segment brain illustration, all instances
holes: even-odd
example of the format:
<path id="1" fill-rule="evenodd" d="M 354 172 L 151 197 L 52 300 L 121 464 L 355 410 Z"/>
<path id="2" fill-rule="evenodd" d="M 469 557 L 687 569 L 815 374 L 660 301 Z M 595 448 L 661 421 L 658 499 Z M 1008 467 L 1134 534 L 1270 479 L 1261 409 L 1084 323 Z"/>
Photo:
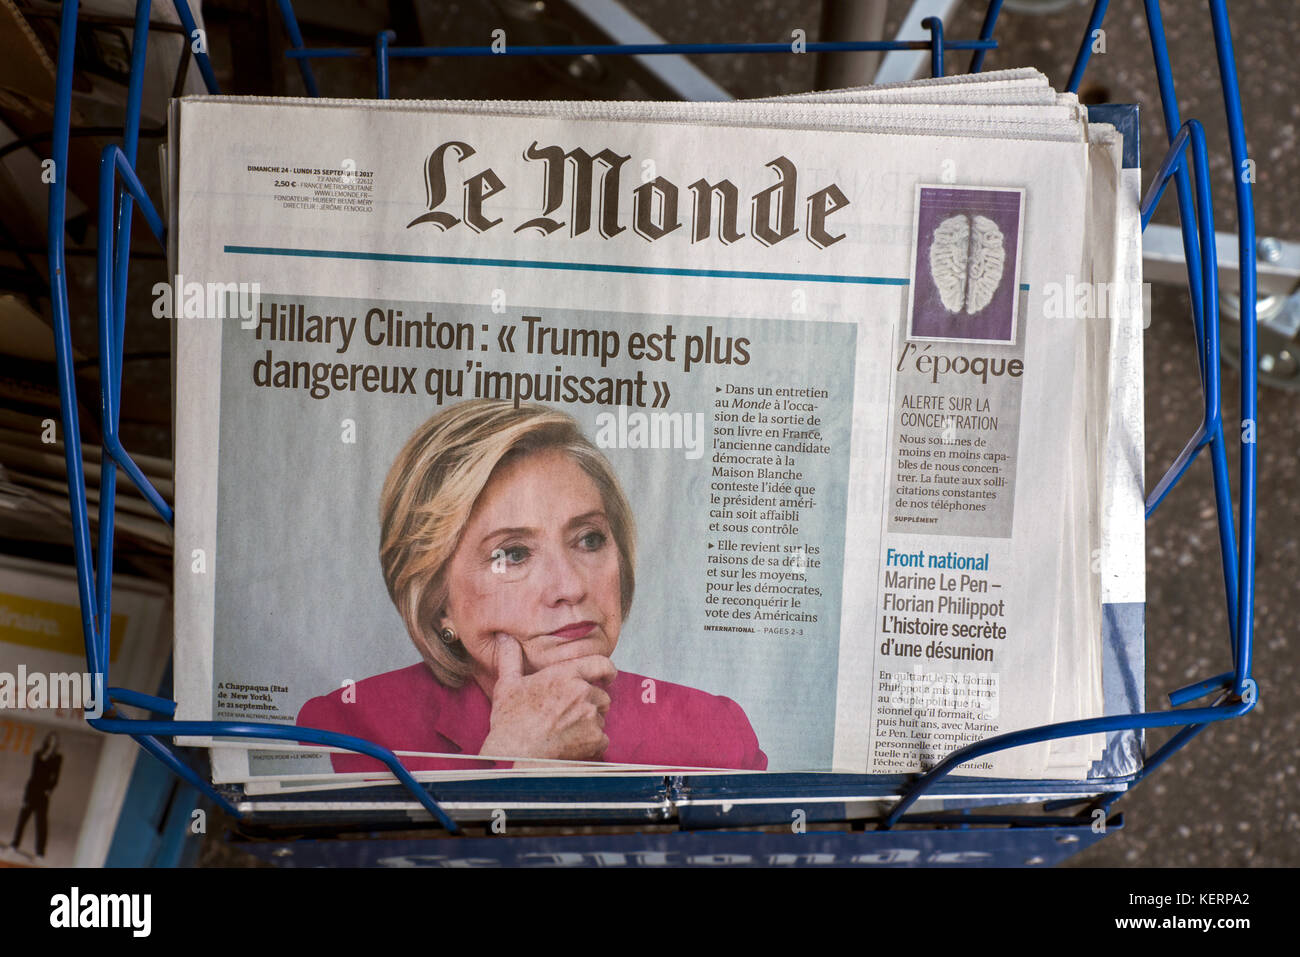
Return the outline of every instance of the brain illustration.
<path id="1" fill-rule="evenodd" d="M 949 312 L 973 315 L 984 309 L 991 301 L 1003 276 L 1006 254 L 1003 234 L 995 222 L 981 215 L 956 214 L 942 221 L 935 231 L 929 252 L 930 272 L 943 304 Z"/>

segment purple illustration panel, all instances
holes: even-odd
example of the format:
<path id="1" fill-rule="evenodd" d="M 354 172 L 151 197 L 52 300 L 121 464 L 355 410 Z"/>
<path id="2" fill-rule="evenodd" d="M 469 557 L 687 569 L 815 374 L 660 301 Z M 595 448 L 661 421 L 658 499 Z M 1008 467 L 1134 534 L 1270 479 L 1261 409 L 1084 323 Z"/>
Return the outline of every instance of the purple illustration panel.
<path id="1" fill-rule="evenodd" d="M 918 185 L 913 273 L 911 282 L 908 337 L 912 339 L 1009 343 L 1015 342 L 1019 283 L 1019 260 L 1024 191 L 1019 189 L 930 186 Z"/>

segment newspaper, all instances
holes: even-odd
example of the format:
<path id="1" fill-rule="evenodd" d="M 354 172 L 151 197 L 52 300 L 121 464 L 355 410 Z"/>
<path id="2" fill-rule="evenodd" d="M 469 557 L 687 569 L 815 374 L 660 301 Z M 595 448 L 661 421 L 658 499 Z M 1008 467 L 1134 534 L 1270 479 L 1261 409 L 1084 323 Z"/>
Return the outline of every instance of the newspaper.
<path id="1" fill-rule="evenodd" d="M 1092 566 L 1106 542 L 1098 501 L 1121 425 L 1095 358 L 1101 334 L 1073 310 L 1051 312 L 1048 290 L 1116 274 L 1116 137 L 1032 76 L 992 77 L 986 106 L 970 121 L 979 83 L 964 82 L 947 105 L 857 90 L 866 102 L 707 104 L 372 103 L 190 98 L 172 105 L 177 291 L 177 349 L 177 554 L 177 717 L 268 721 L 354 733 L 394 749 L 423 777 L 682 769 L 910 773 L 990 734 L 1101 713 L 1100 598 Z M 215 778 L 281 784 L 377 778 L 375 760 L 315 746 L 194 739 L 213 748 Z M 1082 779 L 1105 743 L 1099 738 L 1018 748 L 967 765 L 966 774 L 993 777 Z M 502 435 L 538 432 L 515 452 Z"/>
<path id="2" fill-rule="evenodd" d="M 140 748 L 127 735 L 105 735 L 86 726 L 86 716 L 102 714 L 104 685 L 86 669 L 82 623 L 75 573 L 67 567 L 0 554 L 0 843 L 0 866 L 99 867 L 106 861 Z M 162 678 L 171 633 L 165 586 L 119 574 L 114 577 L 114 596 L 107 641 L 113 686 L 155 690 Z"/>

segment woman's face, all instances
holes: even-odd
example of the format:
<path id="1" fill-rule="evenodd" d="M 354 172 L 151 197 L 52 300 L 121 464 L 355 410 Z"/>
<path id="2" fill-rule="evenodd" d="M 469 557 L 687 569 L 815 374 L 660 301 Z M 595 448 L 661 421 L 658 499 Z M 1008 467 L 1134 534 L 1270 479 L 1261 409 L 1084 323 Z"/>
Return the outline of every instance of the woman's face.
<path id="1" fill-rule="evenodd" d="M 497 672 L 498 635 L 509 635 L 523 647 L 525 674 L 560 662 L 589 655 L 611 656 L 617 643 L 622 623 L 619 554 L 599 489 L 590 476 L 564 450 L 550 449 L 525 454 L 498 467 L 477 501 L 447 570 L 448 597 L 440 627 L 452 627 L 477 665 L 475 678 L 490 694 Z"/>

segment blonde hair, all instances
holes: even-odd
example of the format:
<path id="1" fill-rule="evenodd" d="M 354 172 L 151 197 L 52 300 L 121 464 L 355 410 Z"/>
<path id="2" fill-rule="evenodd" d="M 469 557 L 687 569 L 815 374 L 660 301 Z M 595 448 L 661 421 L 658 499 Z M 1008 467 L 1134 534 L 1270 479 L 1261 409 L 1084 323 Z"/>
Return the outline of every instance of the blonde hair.
<path id="1" fill-rule="evenodd" d="M 381 533 L 379 557 L 387 588 L 412 640 L 437 679 L 444 685 L 457 688 L 469 678 L 476 665 L 459 642 L 449 645 L 440 639 L 438 619 L 448 598 L 445 573 L 477 500 L 501 462 L 539 450 L 564 450 L 596 482 L 619 554 L 621 611 L 625 620 L 630 610 L 634 588 L 635 526 L 632 511 L 608 460 L 583 434 L 575 419 L 563 412 L 540 405 L 514 405 L 511 401 L 478 399 L 456 404 L 433 415 L 413 433 L 390 467 L 378 504 Z"/>

